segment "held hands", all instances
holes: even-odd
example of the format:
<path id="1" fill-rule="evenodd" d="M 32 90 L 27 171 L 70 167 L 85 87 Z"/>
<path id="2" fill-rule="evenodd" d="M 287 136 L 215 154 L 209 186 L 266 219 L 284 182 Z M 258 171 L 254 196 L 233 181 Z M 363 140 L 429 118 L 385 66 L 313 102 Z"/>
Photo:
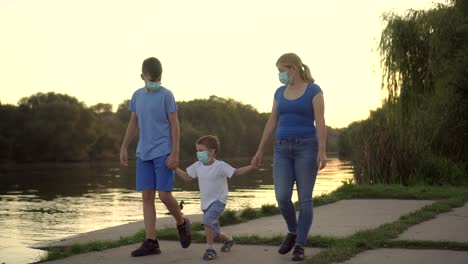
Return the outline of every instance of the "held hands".
<path id="1" fill-rule="evenodd" d="M 166 165 L 170 170 L 174 170 L 178 167 L 179 163 L 179 159 L 178 154 L 174 154 L 172 151 L 166 160 Z"/>
<path id="2" fill-rule="evenodd" d="M 318 169 L 319 171 L 326 167 L 327 161 L 326 153 L 324 152 L 319 152 L 317 158 L 318 165 Z"/>
<path id="3" fill-rule="evenodd" d="M 253 158 L 251 162 L 251 165 L 253 169 L 258 169 L 261 165 L 263 154 L 262 152 L 257 152 Z"/>

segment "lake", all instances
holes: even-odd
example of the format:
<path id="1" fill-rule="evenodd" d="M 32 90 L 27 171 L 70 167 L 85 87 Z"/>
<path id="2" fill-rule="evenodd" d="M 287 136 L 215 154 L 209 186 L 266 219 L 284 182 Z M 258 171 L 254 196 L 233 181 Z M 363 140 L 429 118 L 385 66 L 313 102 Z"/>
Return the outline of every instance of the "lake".
<path id="1" fill-rule="evenodd" d="M 130 162 L 129 167 L 121 167 L 118 162 L 101 162 L 97 163 L 23 164 L 0 164 L 0 231 L 0 263 L 26 263 L 36 261 L 44 251 L 28 248 L 39 242 L 48 241 L 95 230 L 142 220 L 142 209 L 141 194 L 135 191 L 135 163 Z M 234 177 L 229 180 L 229 195 L 227 208 L 235 210 L 250 207 L 257 208 L 264 204 L 275 203 L 272 174 L 272 159 L 265 159 L 262 169 L 243 176 Z M 314 196 L 331 192 L 353 177 L 351 164 L 331 156 L 325 169 L 319 173 L 314 190 Z M 174 193 L 177 200 L 185 202 L 183 214 L 200 214 L 199 194 L 196 182 L 186 183 L 177 178 Z M 224 160 L 235 167 L 250 164 L 250 159 Z M 167 211 L 161 201 L 156 201 L 156 209 L 159 217 L 167 217 Z M 186 168 L 192 161 L 180 163 L 180 168 Z M 297 196 L 295 192 L 292 199 L 297 202 Z"/>

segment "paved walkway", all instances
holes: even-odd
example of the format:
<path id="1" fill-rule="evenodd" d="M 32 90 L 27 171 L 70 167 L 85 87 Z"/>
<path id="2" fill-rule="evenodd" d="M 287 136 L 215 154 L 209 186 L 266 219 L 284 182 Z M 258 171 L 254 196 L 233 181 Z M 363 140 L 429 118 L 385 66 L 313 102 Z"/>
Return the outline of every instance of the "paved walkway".
<path id="1" fill-rule="evenodd" d="M 390 200 L 383 199 L 375 200 L 361 199 L 363 200 L 354 199 L 352 200 L 342 200 L 335 203 L 318 207 L 314 209 L 314 214 L 313 225 L 308 235 L 319 235 L 326 236 L 345 237 L 351 235 L 356 232 L 368 229 L 373 229 L 385 223 L 396 221 L 400 216 L 419 209 L 424 206 L 432 203 L 432 201 L 418 200 Z M 237 235 L 248 235 L 257 234 L 261 236 L 287 235 L 287 228 L 281 215 L 277 215 L 272 217 L 258 219 L 237 225 L 227 226 L 222 230 L 230 234 Z"/>
<path id="2" fill-rule="evenodd" d="M 393 264 L 397 263 L 400 264 L 417 264 L 421 263 L 428 264 L 468 264 L 468 252 L 466 251 L 433 250 L 421 250 L 399 249 L 378 249 L 376 250 L 368 250 L 345 262 L 342 262 L 342 264 Z"/>
<path id="3" fill-rule="evenodd" d="M 449 212 L 438 215 L 437 217 L 429 221 L 411 227 L 405 232 L 400 235 L 397 239 L 404 240 L 418 240 L 443 241 L 468 242 L 468 203 L 464 207 L 456 208 Z M 468 257 L 466 262 L 468 264 Z"/>
<path id="4" fill-rule="evenodd" d="M 131 257 L 129 253 L 140 245 L 136 244 L 108 250 L 100 252 L 94 252 L 80 255 L 76 255 L 66 259 L 49 262 L 46 263 L 62 263 L 85 264 L 95 263 L 104 264 L 139 264 L 146 263 L 150 264 L 175 263 L 206 264 L 207 261 L 202 260 L 202 254 L 206 248 L 205 244 L 192 244 L 188 249 L 181 249 L 179 242 L 169 241 L 160 241 L 160 245 L 162 253 L 159 255 L 154 255 L 136 258 Z M 277 252 L 277 247 L 267 246 L 255 246 L 235 245 L 231 252 L 225 253 L 219 251 L 220 244 L 217 244 L 215 249 L 218 253 L 218 257 L 215 262 L 226 264 L 253 263 L 257 264 L 262 263 L 280 264 L 290 262 L 291 255 L 279 255 Z M 307 248 L 306 254 L 311 255 L 317 254 L 320 250 L 316 249 Z"/>
<path id="5" fill-rule="evenodd" d="M 33 248 L 42 249 L 46 249 L 52 247 L 60 247 L 69 246 L 75 244 L 81 244 L 93 241 L 100 240 L 117 240 L 121 237 L 125 237 L 133 235 L 144 228 L 143 221 L 139 221 L 114 227 L 107 228 L 86 233 L 69 237 L 64 238 L 60 240 L 41 243 L 34 245 Z M 162 218 L 158 218 L 156 224 L 157 229 L 168 228 L 175 228 L 175 220 L 171 217 L 164 217 Z M 202 218 L 202 214 L 193 215 L 185 216 L 189 218 L 193 222 L 201 222 Z"/>
<path id="6" fill-rule="evenodd" d="M 397 220 L 400 216 L 419 209 L 432 202 L 417 200 L 344 200 L 336 203 L 318 207 L 314 211 L 314 224 L 310 235 L 328 235 L 338 237 L 342 237 L 350 235 L 357 231 L 375 228 L 383 224 Z M 187 249 L 182 249 L 177 241 L 159 241 L 163 254 L 137 258 L 131 258 L 128 253 L 139 245 L 137 244 L 130 245 L 118 248 L 78 255 L 65 259 L 54 261 L 49 263 L 118 263 L 207 263 L 201 259 L 205 244 L 193 244 Z M 468 252 L 464 251 L 389 249 L 379 249 L 366 251 L 343 263 L 347 264 L 356 263 L 377 263 L 381 264 L 394 263 L 426 263 L 430 264 L 441 263 L 468 263 Z M 458 240 L 461 232 L 465 234 L 467 230 L 466 223 L 468 204 L 463 207 L 456 209 L 449 213 L 443 214 L 432 220 L 412 227 L 398 239 L 403 239 L 411 229 L 422 230 L 415 233 L 429 233 L 433 235 L 430 240 L 466 241 L 466 236 L 462 234 L 462 240 Z M 259 245 L 255 246 L 236 245 L 230 253 L 219 253 L 218 262 L 227 263 L 292 263 L 290 254 L 284 255 L 279 255 L 276 247 Z M 246 223 L 224 227 L 223 231 L 236 235 L 256 234 L 262 237 L 270 237 L 285 233 L 285 224 L 281 216 L 272 216 L 250 221 Z M 110 239 L 133 234 L 144 226 L 139 222 L 80 235 L 40 246 L 52 246 L 68 245 L 79 242 Z M 169 218 L 158 222 L 158 227 L 165 226 L 174 227 L 173 219 Z M 306 248 L 306 256 L 312 256 L 317 253 L 320 249 Z M 201 215 L 188 216 L 194 221 L 200 221 Z M 442 231 L 451 229 L 460 231 L 446 233 Z M 438 234 L 444 234 L 443 239 L 438 238 Z"/>

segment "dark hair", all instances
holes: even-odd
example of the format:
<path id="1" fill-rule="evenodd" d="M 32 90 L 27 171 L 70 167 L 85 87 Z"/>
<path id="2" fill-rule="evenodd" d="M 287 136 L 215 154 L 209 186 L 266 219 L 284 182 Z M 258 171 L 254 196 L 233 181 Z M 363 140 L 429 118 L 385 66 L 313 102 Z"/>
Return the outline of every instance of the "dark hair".
<path id="1" fill-rule="evenodd" d="M 142 73 L 150 76 L 151 77 L 151 81 L 154 81 L 160 78 L 162 74 L 162 67 L 161 63 L 158 59 L 154 57 L 151 57 L 144 60 L 142 66 Z"/>
<path id="2" fill-rule="evenodd" d="M 199 138 L 196 142 L 197 145 L 203 145 L 207 147 L 209 149 L 214 149 L 217 154 L 220 149 L 220 143 L 217 137 L 212 135 L 207 135 Z"/>

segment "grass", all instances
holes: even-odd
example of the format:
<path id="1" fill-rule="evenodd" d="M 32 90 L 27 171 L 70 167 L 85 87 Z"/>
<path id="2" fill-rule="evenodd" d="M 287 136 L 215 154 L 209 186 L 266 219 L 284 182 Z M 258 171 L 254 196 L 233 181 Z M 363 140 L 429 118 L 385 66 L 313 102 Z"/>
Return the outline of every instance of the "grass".
<path id="1" fill-rule="evenodd" d="M 423 186 L 407 187 L 396 185 L 356 185 L 349 183 L 345 184 L 330 194 L 314 197 L 314 207 L 332 203 L 344 199 L 428 199 L 439 200 L 434 203 L 409 214 L 400 217 L 397 221 L 383 225 L 375 229 L 358 232 L 346 238 L 341 238 L 318 236 L 310 236 L 307 241 L 309 246 L 327 248 L 312 258 L 308 259 L 305 263 L 321 264 L 337 262 L 346 260 L 365 250 L 385 247 L 398 248 L 436 248 L 460 250 L 468 250 L 468 243 L 462 243 L 438 241 L 434 242 L 422 241 L 406 241 L 394 240 L 401 233 L 411 226 L 433 218 L 438 214 L 449 211 L 453 208 L 461 206 L 468 200 L 468 187 L 445 187 Z M 87 252 L 103 250 L 140 242 L 144 240 L 145 236 L 143 230 L 132 236 L 122 237 L 116 241 L 96 241 L 84 244 L 61 248 L 51 248 L 41 261 L 49 261 Z M 267 204 L 258 209 L 248 207 L 241 211 L 226 210 L 220 218 L 220 224 L 224 226 L 246 222 L 258 218 L 279 214 L 279 210 L 275 205 Z M 253 244 L 276 245 L 280 244 L 283 238 L 279 236 L 266 238 L 255 236 L 240 236 L 235 238 L 238 244 Z M 193 242 L 205 243 L 202 223 L 194 222 L 192 226 L 192 235 Z M 173 228 L 157 229 L 157 236 L 164 240 L 178 240 L 177 230 Z"/>
<path id="2" fill-rule="evenodd" d="M 387 243 L 384 247 L 391 248 L 395 248 L 418 249 L 434 249 L 455 250 L 468 251 L 468 243 L 466 242 L 443 241 L 422 241 L 414 240 L 416 241 L 410 240 L 392 240 Z"/>

